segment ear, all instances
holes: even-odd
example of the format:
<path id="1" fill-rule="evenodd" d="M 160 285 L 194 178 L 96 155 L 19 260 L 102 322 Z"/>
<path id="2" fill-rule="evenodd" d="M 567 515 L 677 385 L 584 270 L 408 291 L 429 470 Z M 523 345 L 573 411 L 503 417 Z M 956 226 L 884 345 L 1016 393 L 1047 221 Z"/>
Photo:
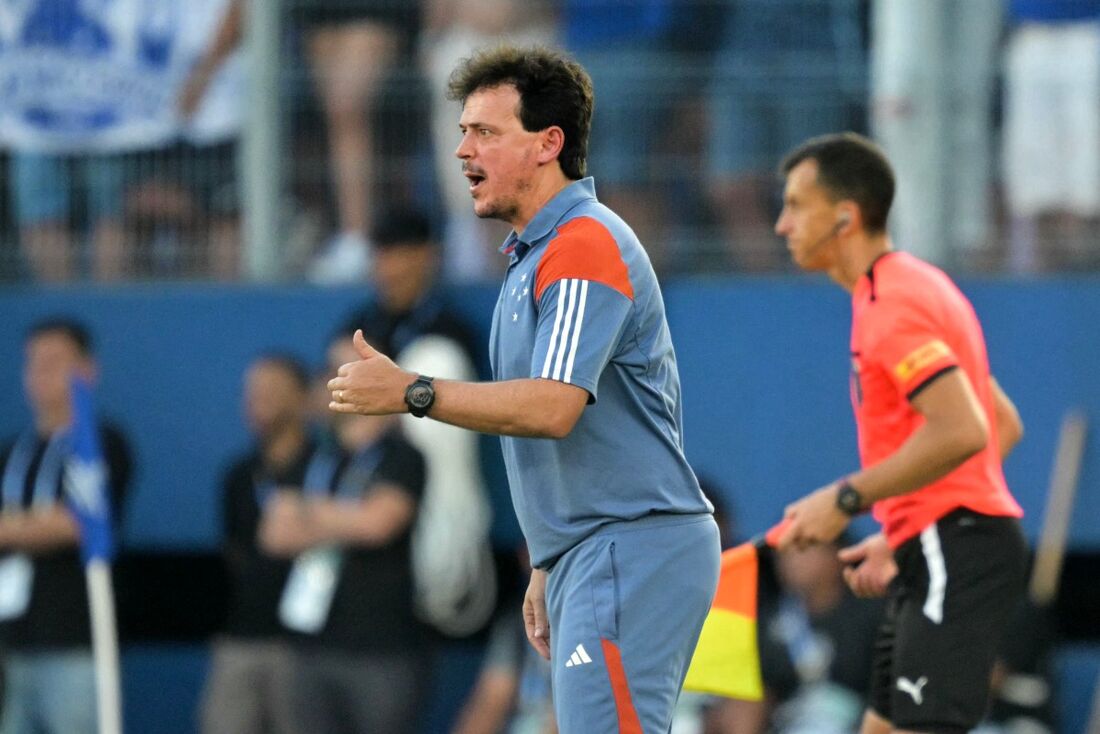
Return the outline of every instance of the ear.
<path id="1" fill-rule="evenodd" d="M 844 201 L 839 204 L 837 212 L 837 231 L 841 233 L 850 230 L 853 224 L 860 228 L 862 227 L 862 219 L 859 207 L 853 201 Z"/>
<path id="2" fill-rule="evenodd" d="M 564 146 L 565 138 L 563 130 L 557 126 L 550 126 L 540 132 L 539 139 L 539 146 L 537 158 L 539 164 L 547 164 L 559 158 L 562 150 Z"/>

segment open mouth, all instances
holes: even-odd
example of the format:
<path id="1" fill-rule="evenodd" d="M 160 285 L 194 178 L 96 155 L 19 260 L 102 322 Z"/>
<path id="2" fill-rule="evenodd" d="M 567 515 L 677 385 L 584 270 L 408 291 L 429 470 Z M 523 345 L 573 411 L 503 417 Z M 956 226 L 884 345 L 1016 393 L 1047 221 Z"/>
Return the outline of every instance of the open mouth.
<path id="1" fill-rule="evenodd" d="M 471 171 L 468 171 L 464 174 L 469 182 L 469 191 L 473 194 L 477 192 L 485 180 L 485 176 Z"/>

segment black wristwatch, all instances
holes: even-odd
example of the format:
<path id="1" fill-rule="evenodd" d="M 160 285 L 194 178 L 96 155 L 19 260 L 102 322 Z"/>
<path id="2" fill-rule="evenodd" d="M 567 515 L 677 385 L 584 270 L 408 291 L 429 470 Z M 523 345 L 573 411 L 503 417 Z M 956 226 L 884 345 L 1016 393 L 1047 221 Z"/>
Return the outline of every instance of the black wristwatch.
<path id="1" fill-rule="evenodd" d="M 836 497 L 836 507 L 841 511 L 850 517 L 854 517 L 864 511 L 863 502 L 863 498 L 860 494 L 846 479 L 840 483 Z"/>
<path id="2" fill-rule="evenodd" d="M 420 418 L 425 417 L 435 401 L 435 392 L 432 377 L 421 375 L 407 387 L 404 399 L 410 413 L 415 417 Z"/>

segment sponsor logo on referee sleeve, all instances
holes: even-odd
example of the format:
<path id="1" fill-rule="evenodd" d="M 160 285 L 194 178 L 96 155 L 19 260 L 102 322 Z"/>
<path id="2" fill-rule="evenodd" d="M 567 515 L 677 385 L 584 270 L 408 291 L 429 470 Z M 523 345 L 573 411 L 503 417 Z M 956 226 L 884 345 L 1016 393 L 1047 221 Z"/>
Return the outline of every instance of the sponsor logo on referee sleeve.
<path id="1" fill-rule="evenodd" d="M 579 644 L 575 649 L 565 664 L 566 668 L 592 663 L 593 661 L 590 657 L 582 644 Z"/>
<path id="2" fill-rule="evenodd" d="M 913 682 L 905 677 L 899 677 L 896 682 L 897 689 L 910 695 L 916 705 L 922 705 L 923 701 L 923 695 L 922 690 L 929 680 L 926 676 L 921 676 L 917 681 Z"/>
<path id="3" fill-rule="evenodd" d="M 898 378 L 904 382 L 912 378 L 928 367 L 940 360 L 953 356 L 950 348 L 942 341 L 937 339 L 926 343 L 912 351 L 895 366 L 894 371 Z"/>

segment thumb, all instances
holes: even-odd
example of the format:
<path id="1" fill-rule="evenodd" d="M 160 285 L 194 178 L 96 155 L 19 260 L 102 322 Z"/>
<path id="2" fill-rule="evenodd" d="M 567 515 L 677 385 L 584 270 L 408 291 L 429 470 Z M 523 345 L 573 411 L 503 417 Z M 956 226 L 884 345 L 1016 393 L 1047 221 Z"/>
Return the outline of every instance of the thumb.
<path id="1" fill-rule="evenodd" d="M 360 356 L 364 359 L 369 359 L 378 355 L 378 353 L 365 339 L 361 329 L 357 329 L 353 337 L 353 344 Z"/>

